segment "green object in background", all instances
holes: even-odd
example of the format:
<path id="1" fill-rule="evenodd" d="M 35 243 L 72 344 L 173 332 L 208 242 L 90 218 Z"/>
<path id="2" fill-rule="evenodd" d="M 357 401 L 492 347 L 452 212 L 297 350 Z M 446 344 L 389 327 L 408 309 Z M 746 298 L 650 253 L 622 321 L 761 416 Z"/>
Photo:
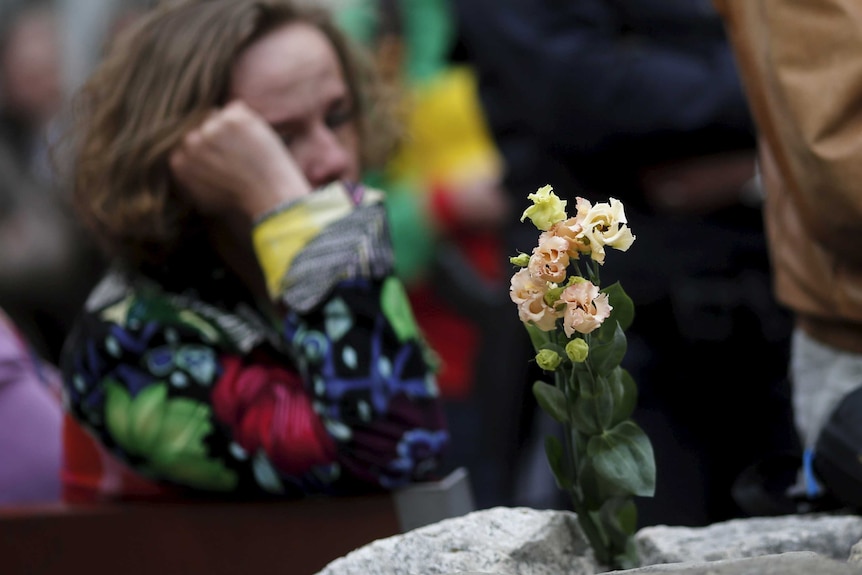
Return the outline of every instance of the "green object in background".
<path id="1" fill-rule="evenodd" d="M 363 180 L 365 185 L 385 191 L 384 204 L 387 212 L 395 259 L 395 274 L 407 284 L 421 280 L 424 272 L 428 267 L 434 256 L 436 243 L 434 231 L 424 207 L 422 194 L 406 185 L 400 185 L 387 180 L 378 172 L 367 173 Z"/>
<path id="2" fill-rule="evenodd" d="M 393 178 L 382 171 L 366 173 L 362 180 L 366 185 L 384 191 L 387 212 L 395 257 L 395 272 L 408 286 L 422 281 L 434 257 L 436 246 L 436 231 L 426 204 L 426 190 L 423 183 L 414 180 Z M 446 71 L 450 65 L 448 58 L 455 39 L 454 17 L 446 0 L 397 0 L 397 6 L 401 19 L 401 37 L 404 48 L 404 60 L 402 64 L 402 76 L 407 86 L 412 89 L 432 80 Z M 377 0 L 341 0 L 333 11 L 337 25 L 358 43 L 373 49 L 380 24 L 379 10 L 381 2 Z"/>
<path id="3" fill-rule="evenodd" d="M 408 84 L 414 85 L 429 80 L 449 65 L 448 56 L 455 39 L 454 17 L 447 2 L 443 0 L 398 0 L 398 8 L 402 18 L 401 22 L 405 56 L 402 73 Z M 373 47 L 379 25 L 378 7 L 380 3 L 376 0 L 341 0 L 334 12 L 336 23 L 353 39 L 369 47 Z"/>

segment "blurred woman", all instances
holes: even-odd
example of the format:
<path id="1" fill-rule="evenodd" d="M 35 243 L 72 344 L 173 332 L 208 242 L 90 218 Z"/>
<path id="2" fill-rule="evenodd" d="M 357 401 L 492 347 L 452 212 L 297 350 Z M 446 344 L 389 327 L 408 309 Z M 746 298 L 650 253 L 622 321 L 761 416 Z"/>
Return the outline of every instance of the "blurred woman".
<path id="1" fill-rule="evenodd" d="M 163 3 L 129 28 L 82 91 L 72 142 L 76 208 L 117 264 L 88 299 L 84 315 L 66 344 L 62 365 L 70 417 L 66 418 L 66 495 L 68 499 L 186 495 L 192 492 L 290 496 L 311 493 L 342 493 L 391 488 L 433 477 L 447 437 L 431 362 L 399 281 L 392 274 L 392 252 L 379 192 L 358 184 L 360 172 L 390 148 L 385 116 L 375 108 L 370 72 L 323 12 L 289 0 L 181 0 Z"/>

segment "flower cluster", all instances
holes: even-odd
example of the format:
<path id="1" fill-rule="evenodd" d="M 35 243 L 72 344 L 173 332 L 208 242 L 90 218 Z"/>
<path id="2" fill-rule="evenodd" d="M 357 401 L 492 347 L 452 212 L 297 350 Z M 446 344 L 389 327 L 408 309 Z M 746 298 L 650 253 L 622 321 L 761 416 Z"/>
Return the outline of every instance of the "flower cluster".
<path id="1" fill-rule="evenodd" d="M 565 210 L 566 202 L 554 194 L 551 185 L 546 185 L 527 197 L 534 203 L 524 211 L 520 221 L 529 218 L 538 229 L 543 231 L 531 255 L 521 254 L 510 261 L 521 268 L 511 279 L 510 297 L 518 307 L 520 321 L 534 325 L 543 332 L 556 329 L 558 318 L 563 320 L 562 326 L 568 338 L 575 333 L 588 334 L 598 328 L 612 313 L 607 294 L 600 293 L 599 287 L 578 272 L 570 277 L 567 270 L 583 256 L 587 256 L 597 264 L 604 264 L 607 246 L 625 252 L 636 239 L 628 227 L 622 203 L 612 197 L 609 203 L 592 204 L 584 198 L 576 198 L 576 215 L 569 218 Z M 589 267 L 586 274 L 592 278 L 596 275 L 593 267 Z"/>
<path id="2" fill-rule="evenodd" d="M 555 435 L 546 436 L 545 451 L 558 486 L 569 494 L 579 521 L 600 563 L 620 570 L 638 565 L 632 540 L 636 526 L 635 496 L 653 496 L 655 484 L 655 461 L 649 438 L 631 418 L 636 403 L 637 389 L 635 381 L 622 365 L 627 347 L 625 332 L 634 319 L 634 304 L 618 282 L 601 289 L 599 273 L 605 262 L 607 247 L 626 252 L 636 240 L 628 226 L 621 201 L 592 204 L 584 198 L 576 198 L 576 214 L 570 218 L 565 210 L 566 202 L 553 193 L 551 186 L 545 186 L 528 196 L 533 204 L 522 213 L 521 222 L 528 218 L 541 232 L 532 254 L 523 253 L 510 259 L 519 268 L 511 280 L 510 295 L 527 330 L 536 353 L 536 365 L 553 377 L 553 383 L 535 381 L 532 390 L 539 406 L 565 429 L 560 438 Z"/>

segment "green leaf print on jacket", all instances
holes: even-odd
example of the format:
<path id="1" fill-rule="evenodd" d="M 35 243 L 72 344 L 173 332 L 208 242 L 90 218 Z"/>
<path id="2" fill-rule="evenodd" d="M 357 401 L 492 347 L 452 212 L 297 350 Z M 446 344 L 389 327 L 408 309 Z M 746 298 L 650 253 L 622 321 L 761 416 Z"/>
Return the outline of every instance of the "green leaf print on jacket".
<path id="1" fill-rule="evenodd" d="M 400 341 L 405 341 L 419 338 L 419 330 L 405 289 L 401 281 L 393 277 L 388 277 L 384 282 L 381 293 L 381 309 L 395 331 Z"/>
<path id="2" fill-rule="evenodd" d="M 211 407 L 186 398 L 168 398 L 168 385 L 161 383 L 149 385 L 132 398 L 126 389 L 116 381 L 109 381 L 106 386 L 106 403 L 105 407 L 107 427 L 115 442 L 130 455 L 142 458 L 146 464 L 142 467 L 156 476 L 168 478 L 182 484 L 203 489 L 218 491 L 228 491 L 235 488 L 237 481 L 235 473 L 225 467 L 218 461 L 207 457 L 204 439 L 211 431 Z"/>

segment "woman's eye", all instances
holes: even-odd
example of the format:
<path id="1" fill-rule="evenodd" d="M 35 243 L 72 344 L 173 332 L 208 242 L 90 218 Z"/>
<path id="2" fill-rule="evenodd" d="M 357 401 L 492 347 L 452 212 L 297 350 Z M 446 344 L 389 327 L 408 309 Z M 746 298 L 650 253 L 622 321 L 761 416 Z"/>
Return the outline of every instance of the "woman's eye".
<path id="1" fill-rule="evenodd" d="M 355 112 L 353 106 L 345 106 L 345 107 L 331 111 L 326 117 L 326 125 L 332 129 L 337 128 L 349 122 L 354 118 Z"/>

